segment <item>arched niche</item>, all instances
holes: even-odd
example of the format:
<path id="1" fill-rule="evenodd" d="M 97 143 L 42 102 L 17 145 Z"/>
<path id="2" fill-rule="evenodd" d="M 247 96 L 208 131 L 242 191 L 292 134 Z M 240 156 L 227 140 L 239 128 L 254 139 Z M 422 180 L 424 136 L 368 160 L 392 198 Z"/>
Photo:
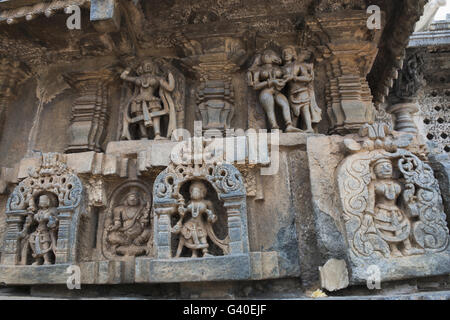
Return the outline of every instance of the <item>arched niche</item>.
<path id="1" fill-rule="evenodd" d="M 211 185 L 217 195 L 217 199 L 221 201 L 226 213 L 227 243 L 228 248 L 224 251 L 224 255 L 237 255 L 249 252 L 247 228 L 246 193 L 242 175 L 233 165 L 225 164 L 176 165 L 172 163 L 162 172 L 158 176 L 155 181 L 153 190 L 154 200 L 154 225 L 156 257 L 160 259 L 169 259 L 173 258 L 172 249 L 172 237 L 171 235 L 173 230 L 172 217 L 177 214 L 180 202 L 185 200 L 183 196 L 180 192 L 183 185 L 192 181 L 204 181 Z"/>
<path id="2" fill-rule="evenodd" d="M 152 196 L 150 187 L 144 182 L 135 180 L 126 181 L 115 188 L 111 193 L 108 200 L 108 207 L 104 212 L 100 226 L 101 230 L 102 252 L 103 256 L 109 260 L 121 260 L 131 256 L 148 256 L 152 254 L 153 250 L 152 246 L 153 240 L 153 234 L 151 216 Z M 138 199 L 137 203 L 132 206 L 128 204 L 128 197 L 132 194 L 136 194 Z M 117 219 L 117 230 L 111 231 Z M 137 238 L 139 245 L 132 244 Z"/>
<path id="3" fill-rule="evenodd" d="M 26 219 L 38 211 L 38 198 L 42 195 L 48 195 L 51 202 L 50 206 L 55 209 L 57 223 L 57 239 L 54 251 L 54 264 L 62 264 L 76 262 L 77 258 L 80 216 L 86 211 L 84 203 L 85 197 L 82 183 L 78 176 L 68 169 L 63 159 L 63 155 L 55 153 L 48 153 L 41 156 L 40 167 L 29 170 L 29 176 L 19 183 L 7 200 L 6 213 L 6 230 L 3 242 L 3 253 L 1 259 L 1 264 L 8 265 L 17 265 L 26 263 L 26 258 L 22 257 L 23 241 L 22 233 Z"/>

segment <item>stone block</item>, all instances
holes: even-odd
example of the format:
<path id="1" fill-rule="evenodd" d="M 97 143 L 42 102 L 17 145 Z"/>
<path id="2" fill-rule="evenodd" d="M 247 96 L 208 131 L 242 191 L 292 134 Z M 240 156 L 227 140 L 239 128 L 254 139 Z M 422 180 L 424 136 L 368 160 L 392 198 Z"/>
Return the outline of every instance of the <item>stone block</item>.
<path id="1" fill-rule="evenodd" d="M 331 259 L 326 262 L 325 266 L 319 267 L 321 287 L 329 291 L 335 291 L 346 288 L 349 284 L 349 277 L 346 264 L 344 260 Z"/>
<path id="2" fill-rule="evenodd" d="M 135 280 L 137 283 L 154 282 L 187 282 L 208 281 L 231 280 L 241 280 L 250 279 L 250 259 L 249 255 L 244 254 L 240 255 L 218 256 L 197 258 L 161 259 L 136 258 L 136 276 Z"/>

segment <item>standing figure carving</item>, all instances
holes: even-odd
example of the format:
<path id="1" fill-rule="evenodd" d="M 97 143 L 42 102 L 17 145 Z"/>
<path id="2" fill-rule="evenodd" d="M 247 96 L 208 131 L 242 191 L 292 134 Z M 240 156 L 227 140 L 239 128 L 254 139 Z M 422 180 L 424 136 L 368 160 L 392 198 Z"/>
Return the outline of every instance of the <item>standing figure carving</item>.
<path id="1" fill-rule="evenodd" d="M 284 79 L 287 83 L 288 91 L 288 98 L 294 117 L 294 123 L 297 123 L 297 119 L 301 116 L 305 132 L 310 133 L 314 133 L 313 123 L 318 123 L 322 120 L 321 111 L 317 104 L 313 85 L 314 79 L 314 69 L 313 64 L 304 62 L 309 58 L 310 54 L 308 51 L 303 51 L 299 59 L 295 47 L 291 46 L 288 46 L 283 49 L 282 55 L 284 64 L 283 69 Z"/>
<path id="2" fill-rule="evenodd" d="M 301 130 L 295 127 L 292 120 L 290 109 L 289 102 L 285 95 L 281 92 L 285 86 L 287 81 L 283 78 L 283 72 L 281 68 L 282 60 L 274 51 L 269 49 L 264 51 L 262 55 L 257 55 L 253 64 L 249 70 L 248 75 L 248 84 L 256 90 L 260 91 L 259 96 L 259 100 L 262 106 L 265 111 L 272 129 L 279 129 L 275 114 L 275 106 L 279 106 L 281 108 L 286 127 L 285 132 L 300 132 Z"/>
<path id="3" fill-rule="evenodd" d="M 402 193 L 402 188 L 400 184 L 393 179 L 393 168 L 391 160 L 385 158 L 381 158 L 375 162 L 373 169 L 376 178 L 369 185 L 369 204 L 366 211 L 365 221 L 362 226 L 369 227 L 373 225 L 377 233 L 389 246 L 390 252 L 392 256 L 397 257 L 419 254 L 423 254 L 425 250 L 413 247 L 410 239 L 411 235 L 411 223 L 409 218 L 403 210 L 398 207 L 397 200 L 401 193 L 405 204 L 409 203 L 409 192 Z M 399 245 L 403 245 L 402 251 L 399 250 Z"/>
<path id="4" fill-rule="evenodd" d="M 175 105 L 171 94 L 175 88 L 175 79 L 172 73 L 168 71 L 167 80 L 165 75 L 162 75 L 160 69 L 154 60 L 148 59 L 140 65 L 136 71 L 137 77 L 129 76 L 131 69 L 126 69 L 121 75 L 121 79 L 133 83 L 135 87 L 134 93 L 123 112 L 123 124 L 121 140 L 133 140 L 135 136 L 141 139 L 148 139 L 149 135 L 148 129 L 153 127 L 154 139 L 156 140 L 166 138 L 162 136 L 161 123 L 162 117 L 167 115 L 169 120 L 166 137 L 169 138 L 176 127 L 176 114 Z M 137 125 L 137 133 L 133 135 L 130 130 L 132 125 Z"/>
<path id="5" fill-rule="evenodd" d="M 36 209 L 33 198 L 30 202 L 30 205 L 28 209 L 28 215 L 25 221 L 23 229 L 19 237 L 22 241 L 23 245 L 22 247 L 23 259 L 27 259 L 29 248 L 31 249 L 32 258 L 34 259 L 33 265 L 49 265 L 54 263 L 54 256 L 56 247 L 58 224 L 57 209 L 53 205 L 52 207 L 50 197 L 44 194 L 39 197 L 38 206 Z M 27 264 L 25 260 L 23 264 Z"/>
<path id="6" fill-rule="evenodd" d="M 115 255 L 124 256 L 136 256 L 149 253 L 148 243 L 151 236 L 150 223 L 150 202 L 143 201 L 139 192 L 132 190 L 127 194 L 123 203 L 112 210 L 112 220 L 106 227 L 107 234 L 106 239 L 108 245 L 110 249 Z"/>
<path id="7" fill-rule="evenodd" d="M 190 198 L 189 202 L 186 207 L 181 200 L 178 210 L 180 218 L 176 225 L 172 229 L 172 233 L 180 235 L 179 242 L 175 258 L 179 258 L 182 252 L 183 247 L 186 247 L 192 251 L 192 257 L 198 257 L 200 251 L 203 256 L 210 256 L 208 250 L 209 246 L 208 242 L 208 238 L 225 252 L 227 251 L 228 245 L 227 241 L 218 239 L 213 230 L 213 224 L 217 221 L 217 217 L 214 213 L 213 205 L 211 201 L 205 199 L 207 191 L 205 184 L 200 181 L 194 181 L 189 188 Z M 188 213 L 191 216 L 184 221 Z"/>

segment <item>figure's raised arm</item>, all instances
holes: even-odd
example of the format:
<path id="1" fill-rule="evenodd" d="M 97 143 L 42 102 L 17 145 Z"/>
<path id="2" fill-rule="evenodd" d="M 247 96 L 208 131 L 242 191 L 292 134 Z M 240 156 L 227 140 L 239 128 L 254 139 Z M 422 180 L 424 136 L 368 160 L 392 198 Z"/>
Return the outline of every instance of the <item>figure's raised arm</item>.
<path id="1" fill-rule="evenodd" d="M 166 90 L 170 92 L 172 92 L 175 88 L 175 79 L 172 73 L 170 72 L 169 71 L 168 77 L 168 81 L 167 81 L 163 79 L 160 81 L 160 85 Z"/>
<path id="2" fill-rule="evenodd" d="M 130 70 L 132 69 L 128 68 L 122 72 L 120 76 L 121 79 L 126 81 L 136 83 L 136 82 L 138 79 L 137 77 L 133 77 L 129 76 L 129 73 L 132 71 Z"/>

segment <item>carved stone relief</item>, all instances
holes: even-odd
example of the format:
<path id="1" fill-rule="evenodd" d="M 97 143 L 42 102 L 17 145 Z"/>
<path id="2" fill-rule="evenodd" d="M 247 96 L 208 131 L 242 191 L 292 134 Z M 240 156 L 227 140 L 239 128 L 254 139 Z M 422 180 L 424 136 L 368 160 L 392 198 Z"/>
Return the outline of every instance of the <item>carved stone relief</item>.
<path id="1" fill-rule="evenodd" d="M 76 255 L 79 218 L 84 211 L 83 204 L 83 187 L 79 178 L 67 168 L 63 155 L 55 153 L 48 153 L 41 156 L 39 169 L 30 171 L 28 177 L 20 182 L 8 199 L 6 212 L 7 218 L 6 234 L 3 245 L 2 264 L 56 264 L 76 261 Z"/>
<path id="2" fill-rule="evenodd" d="M 115 78 L 109 69 L 97 72 L 72 73 L 65 76 L 67 82 L 77 90 L 77 96 L 72 107 L 72 112 L 71 125 L 69 129 L 69 142 L 66 151 L 67 153 L 76 152 L 92 151 L 101 152 L 106 134 L 106 129 L 109 117 L 109 85 Z"/>
<path id="3" fill-rule="evenodd" d="M 285 122 L 286 132 L 302 132 L 297 126 L 298 118 L 301 118 L 302 127 L 305 128 L 304 132 L 314 133 L 313 124 L 320 122 L 322 118 L 321 111 L 316 102 L 313 83 L 314 79 L 314 64 L 305 62 L 310 58 L 311 53 L 305 50 L 298 56 L 296 49 L 292 46 L 287 46 L 282 53 L 282 58 L 273 50 L 267 49 L 261 54 L 256 55 L 253 63 L 248 72 L 248 84 L 259 92 L 259 101 L 265 111 L 270 124 L 271 129 L 278 129 L 279 126 L 277 122 L 275 108 L 280 108 Z"/>
<path id="4" fill-rule="evenodd" d="M 109 206 L 106 212 L 102 241 L 104 256 L 110 259 L 117 259 L 123 257 L 150 255 L 152 252 L 152 244 L 151 201 L 151 194 L 148 186 L 144 183 L 137 181 L 128 181 L 116 188 L 111 195 L 109 201 Z"/>
<path id="5" fill-rule="evenodd" d="M 408 135 L 392 136 L 391 129 L 386 123 L 379 121 L 365 126 L 360 131 L 360 136 L 365 138 L 361 144 L 351 139 L 344 140 L 347 149 L 353 154 L 342 161 L 337 173 L 339 190 L 344 211 L 343 216 L 349 245 L 354 256 L 391 258 L 423 254 L 427 252 L 443 252 L 448 246 L 449 236 L 438 183 L 430 166 L 406 149 L 412 137 Z"/>
<path id="6" fill-rule="evenodd" d="M 220 248 L 224 256 L 248 252 L 247 230 L 244 181 L 241 175 L 236 168 L 229 164 L 181 165 L 170 164 L 157 178 L 154 185 L 155 231 L 158 258 L 166 258 L 179 257 L 184 246 L 191 250 L 192 257 L 204 256 L 209 254 L 208 246 L 208 239 Z M 212 187 L 217 198 L 223 206 L 226 217 L 220 217 L 218 212 L 214 211 L 211 200 L 206 198 L 207 184 Z M 219 221 L 225 221 L 225 229 L 226 237 L 219 240 L 213 228 Z M 167 230 L 180 235 L 176 253 L 172 255 L 172 236 Z M 187 196 L 190 200 L 186 201 L 181 190 L 189 185 Z M 172 225 L 172 215 L 179 215 L 176 223 Z"/>
<path id="7" fill-rule="evenodd" d="M 122 72 L 121 79 L 134 84 L 134 90 L 131 97 L 122 111 L 122 128 L 120 136 L 120 140 L 126 140 L 147 139 L 152 138 L 156 140 L 162 139 L 171 138 L 173 132 L 179 124 L 177 121 L 177 113 L 179 108 L 176 104 L 174 98 L 177 90 L 175 76 L 170 70 L 163 69 L 158 62 L 153 59 L 148 58 L 137 67 L 135 76 L 130 76 L 131 69 L 129 68 Z M 165 132 L 163 132 L 163 121 L 166 117 L 168 121 Z"/>

